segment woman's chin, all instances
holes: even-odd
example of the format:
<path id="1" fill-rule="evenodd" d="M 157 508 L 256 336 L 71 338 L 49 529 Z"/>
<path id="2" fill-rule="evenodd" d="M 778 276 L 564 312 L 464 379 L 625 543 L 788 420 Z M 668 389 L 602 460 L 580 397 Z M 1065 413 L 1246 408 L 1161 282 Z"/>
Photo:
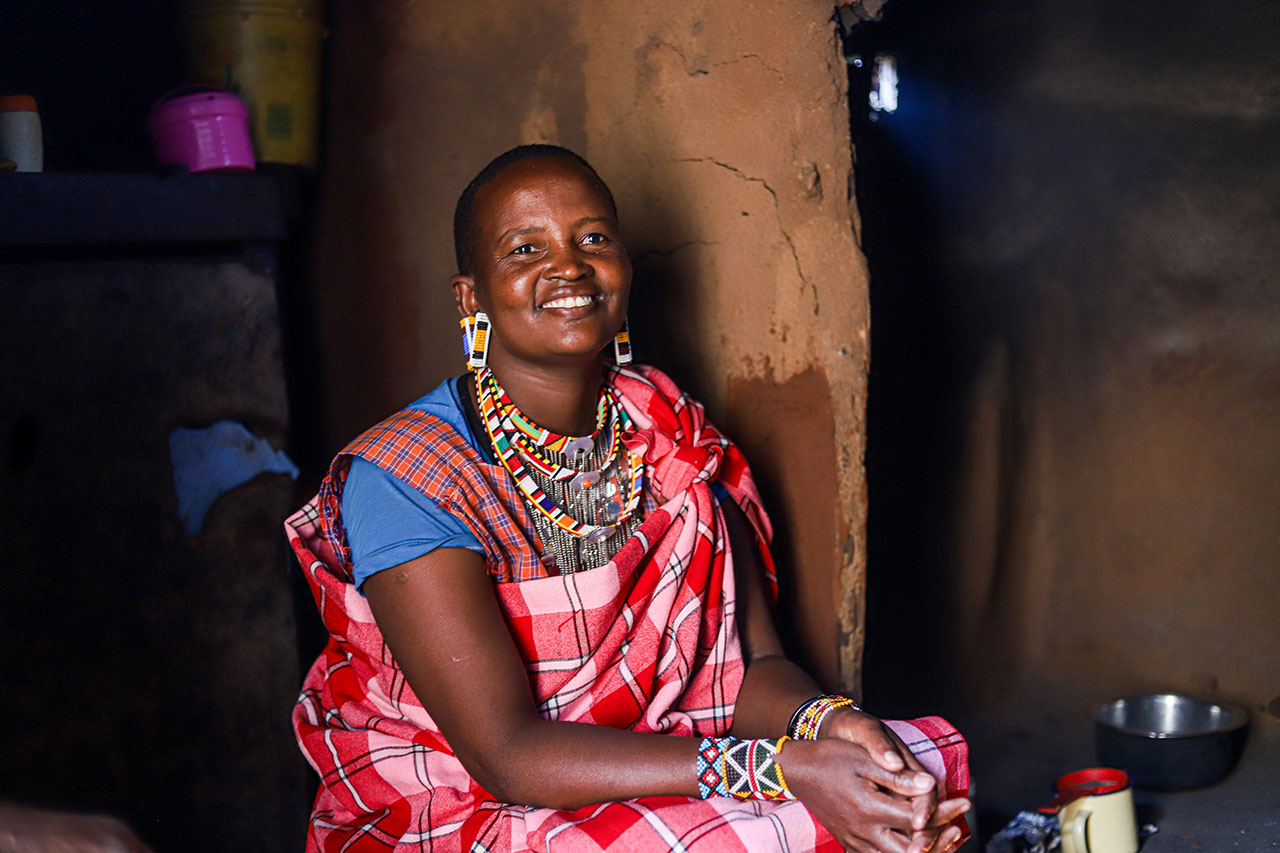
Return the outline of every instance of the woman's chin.
<path id="1" fill-rule="evenodd" d="M 555 354 L 559 359 L 572 360 L 589 360 L 603 356 L 610 347 L 613 340 L 613 336 L 590 335 L 592 336 L 568 336 L 562 339 L 553 349 Z"/>
<path id="2" fill-rule="evenodd" d="M 607 345 L 554 347 L 537 354 L 510 353 L 498 358 L 490 357 L 490 365 L 500 372 L 503 368 L 518 367 L 522 365 L 532 368 L 570 368 L 605 360 L 612 360 L 612 349 Z"/>

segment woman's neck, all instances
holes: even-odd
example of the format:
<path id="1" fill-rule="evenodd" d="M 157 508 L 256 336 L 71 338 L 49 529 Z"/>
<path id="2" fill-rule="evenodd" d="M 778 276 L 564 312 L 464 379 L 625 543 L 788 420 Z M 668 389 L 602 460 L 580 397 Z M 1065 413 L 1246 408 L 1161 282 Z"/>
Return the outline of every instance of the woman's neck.
<path id="1" fill-rule="evenodd" d="M 490 366 L 496 378 L 517 408 L 540 426 L 558 433 L 574 436 L 589 435 L 595 430 L 597 405 L 604 376 L 604 365 L 598 358 L 587 361 L 551 368 L 539 366 L 500 364 Z"/>

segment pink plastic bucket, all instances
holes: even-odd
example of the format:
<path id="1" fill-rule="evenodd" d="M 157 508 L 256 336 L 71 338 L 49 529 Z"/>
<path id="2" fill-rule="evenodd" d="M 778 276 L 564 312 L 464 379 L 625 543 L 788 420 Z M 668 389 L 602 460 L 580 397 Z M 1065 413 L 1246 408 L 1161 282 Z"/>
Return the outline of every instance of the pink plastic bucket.
<path id="1" fill-rule="evenodd" d="M 185 166 L 188 172 L 216 171 L 221 172 L 252 172 L 255 167 L 248 127 L 248 109 L 241 100 L 229 92 L 206 86 L 187 86 L 175 90 L 161 97 L 151 108 L 146 124 L 159 164 L 166 167 Z"/>

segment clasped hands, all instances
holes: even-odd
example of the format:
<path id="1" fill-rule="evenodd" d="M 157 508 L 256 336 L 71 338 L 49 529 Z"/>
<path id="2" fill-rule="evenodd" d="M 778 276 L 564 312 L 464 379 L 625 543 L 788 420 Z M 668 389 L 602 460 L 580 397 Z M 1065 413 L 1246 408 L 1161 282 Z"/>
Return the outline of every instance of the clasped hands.
<path id="1" fill-rule="evenodd" d="M 825 718 L 817 740 L 788 742 L 780 759 L 791 788 L 846 849 L 858 853 L 942 853 L 955 849 L 961 838 L 960 829 L 947 825 L 970 808 L 968 799 L 939 800 L 945 793 L 897 735 L 871 714 L 840 707 Z"/>

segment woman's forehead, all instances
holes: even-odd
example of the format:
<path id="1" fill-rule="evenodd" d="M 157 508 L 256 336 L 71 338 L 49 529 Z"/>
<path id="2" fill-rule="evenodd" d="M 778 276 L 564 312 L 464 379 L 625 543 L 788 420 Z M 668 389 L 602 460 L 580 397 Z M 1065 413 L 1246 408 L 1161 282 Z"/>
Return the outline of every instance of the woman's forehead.
<path id="1" fill-rule="evenodd" d="M 498 173 L 481 189 L 476 198 L 476 217 L 483 227 L 496 226 L 502 220 L 550 211 L 552 207 L 568 203 L 577 206 L 598 207 L 602 215 L 612 218 L 613 212 L 606 192 L 595 176 L 578 164 L 567 159 L 547 157 L 515 162 Z"/>

